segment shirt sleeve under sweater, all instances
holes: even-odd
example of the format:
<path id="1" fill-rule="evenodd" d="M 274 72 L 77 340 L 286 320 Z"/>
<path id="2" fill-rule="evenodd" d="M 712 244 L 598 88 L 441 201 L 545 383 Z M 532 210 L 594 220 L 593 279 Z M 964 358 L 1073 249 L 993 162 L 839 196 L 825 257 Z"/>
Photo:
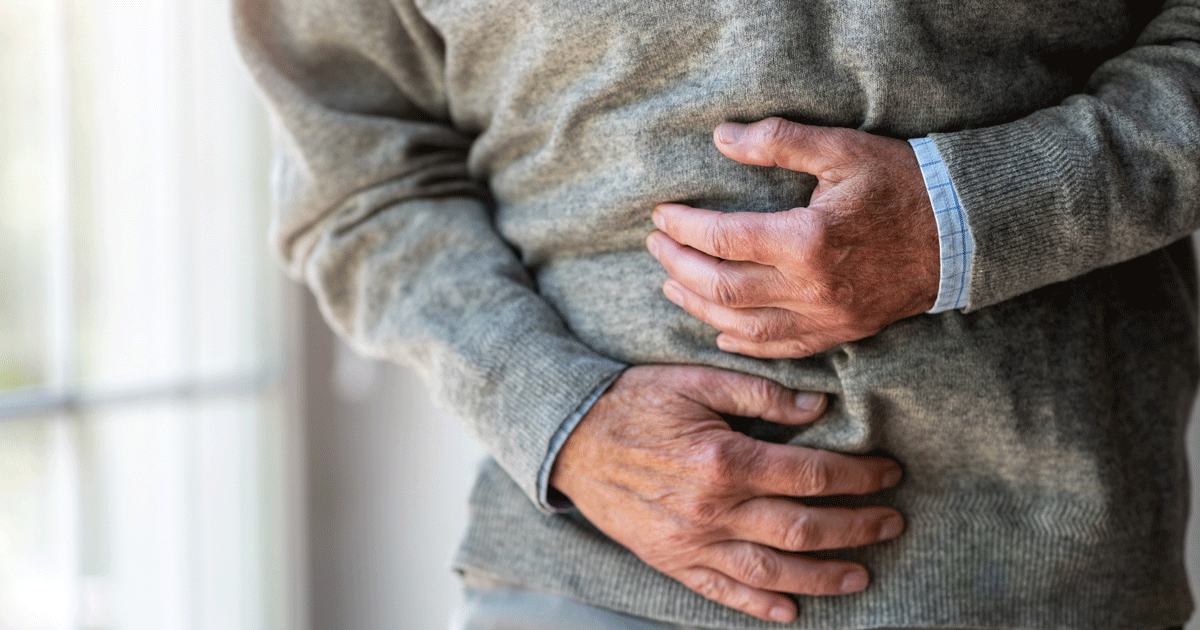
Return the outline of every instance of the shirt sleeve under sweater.
<path id="1" fill-rule="evenodd" d="M 953 183 L 935 144 L 928 137 L 908 141 L 915 152 L 938 228 L 940 261 L 940 282 L 935 304 L 926 312 L 932 314 L 965 307 L 970 294 L 970 276 L 974 250 L 974 239 Z"/>
<path id="2" fill-rule="evenodd" d="M 1097 67 L 1081 93 L 1009 123 L 932 135 L 954 182 L 975 241 L 968 310 L 981 308 L 1052 283 L 1065 280 L 1159 249 L 1200 227 L 1200 0 L 1170 0 L 1142 31 L 1131 48 Z M 1079 11 L 1076 20 L 1093 20 L 1088 11 Z"/>
<path id="3" fill-rule="evenodd" d="M 509 474 L 535 502 L 549 446 L 560 425 L 625 366 L 585 348 L 565 327 L 556 312 L 540 298 L 520 260 L 493 228 L 487 191 L 468 176 L 465 159 L 472 140 L 447 125 L 447 100 L 441 72 L 441 44 L 436 34 L 409 3 L 278 0 L 236 0 L 235 27 L 245 59 L 281 126 L 273 179 L 277 210 L 270 232 L 290 276 L 308 283 L 329 323 L 362 354 L 410 363 L 423 370 L 441 402 L 456 411 Z"/>

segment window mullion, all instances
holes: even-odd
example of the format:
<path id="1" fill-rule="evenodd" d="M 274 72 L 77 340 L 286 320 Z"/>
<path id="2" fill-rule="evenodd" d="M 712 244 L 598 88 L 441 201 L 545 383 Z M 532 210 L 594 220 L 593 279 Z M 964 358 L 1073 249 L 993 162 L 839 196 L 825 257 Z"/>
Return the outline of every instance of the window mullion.
<path id="1" fill-rule="evenodd" d="M 46 83 L 48 91 L 46 119 L 49 184 L 46 191 L 47 227 L 47 275 L 48 285 L 46 310 L 48 322 L 47 388 L 53 391 L 67 391 L 75 383 L 77 317 L 75 306 L 75 263 L 72 244 L 75 232 L 72 218 L 71 143 L 69 26 L 70 18 L 68 0 L 54 0 L 48 17 L 50 36 L 44 42 L 48 70 L 52 75 Z"/>
<path id="2" fill-rule="evenodd" d="M 49 11 L 45 42 L 47 65 L 47 135 L 49 185 L 47 191 L 47 254 L 48 286 L 46 311 L 48 318 L 47 388 L 54 393 L 73 390 L 77 360 L 77 315 L 75 305 L 76 277 L 73 241 L 75 233 L 72 209 L 71 146 L 70 33 L 71 16 L 69 0 L 54 0 Z M 64 410 L 53 415 L 51 422 L 52 438 L 48 446 L 51 465 L 50 492 L 52 539 L 54 543 L 54 562 L 58 574 L 62 611 L 59 619 L 63 630 L 75 630 L 81 627 L 82 578 L 81 561 L 82 525 L 80 521 L 81 463 L 78 438 L 78 419 Z"/>

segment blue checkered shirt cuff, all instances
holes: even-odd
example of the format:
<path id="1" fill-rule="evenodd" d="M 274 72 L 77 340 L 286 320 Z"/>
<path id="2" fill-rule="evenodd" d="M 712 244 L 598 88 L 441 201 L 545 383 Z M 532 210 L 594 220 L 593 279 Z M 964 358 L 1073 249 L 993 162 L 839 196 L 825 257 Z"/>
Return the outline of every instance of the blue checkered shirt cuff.
<path id="1" fill-rule="evenodd" d="M 934 142 L 928 138 L 908 140 L 916 155 L 933 209 L 939 234 L 941 268 L 939 290 L 935 305 L 926 312 L 933 313 L 964 308 L 968 303 L 974 247 L 974 242 L 964 211 L 944 162 Z"/>

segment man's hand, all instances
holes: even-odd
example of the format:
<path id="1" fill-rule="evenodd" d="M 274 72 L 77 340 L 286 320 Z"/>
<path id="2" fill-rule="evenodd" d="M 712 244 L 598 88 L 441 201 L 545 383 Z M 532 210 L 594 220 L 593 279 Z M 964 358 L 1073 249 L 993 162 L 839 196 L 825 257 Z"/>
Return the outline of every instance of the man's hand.
<path id="1" fill-rule="evenodd" d="M 873 492 L 897 484 L 902 474 L 898 464 L 883 458 L 851 456 L 755 440 L 731 430 L 720 413 L 790 424 L 808 423 L 819 417 L 826 403 L 823 394 L 798 394 L 769 380 L 713 368 L 690 366 L 641 366 L 628 369 L 592 407 L 560 451 L 551 474 L 550 485 L 567 495 L 594 525 L 656 569 L 676 579 L 699 594 L 762 619 L 785 622 L 797 617 L 796 604 L 782 593 L 832 595 L 860 591 L 869 582 L 865 567 L 850 562 L 818 560 L 793 553 L 859 546 L 893 538 L 903 530 L 903 519 L 897 511 L 879 506 L 854 509 L 805 507 L 797 498 Z"/>
<path id="2" fill-rule="evenodd" d="M 766 358 L 804 357 L 873 334 L 894 321 L 926 311 L 934 305 L 939 286 L 940 256 L 937 226 L 914 152 L 906 142 L 849 129 L 806 126 L 774 118 L 747 125 L 724 123 L 713 134 L 717 146 L 727 157 L 746 164 L 781 167 L 814 175 L 819 179 L 808 206 L 772 213 L 721 213 L 674 204 L 660 204 L 653 214 L 659 231 L 648 236 L 647 246 L 672 276 L 662 288 L 668 298 L 695 316 L 719 329 L 718 346 L 725 351 Z"/>

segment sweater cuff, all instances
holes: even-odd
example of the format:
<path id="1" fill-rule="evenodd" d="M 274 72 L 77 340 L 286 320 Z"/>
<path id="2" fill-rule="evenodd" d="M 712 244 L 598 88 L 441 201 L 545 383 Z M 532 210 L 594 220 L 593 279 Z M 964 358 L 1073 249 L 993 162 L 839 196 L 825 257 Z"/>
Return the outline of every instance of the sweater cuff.
<path id="1" fill-rule="evenodd" d="M 963 209 L 946 166 L 935 143 L 928 137 L 908 141 L 915 152 L 932 206 L 939 233 L 940 263 L 940 279 L 939 290 L 934 306 L 926 312 L 932 314 L 962 308 L 967 305 L 970 293 L 971 268 L 974 255 L 974 240 Z"/>
<path id="2" fill-rule="evenodd" d="M 603 381 L 563 423 L 552 438 L 547 455 L 539 471 L 537 482 L 537 506 L 543 513 L 558 513 L 567 511 L 573 508 L 573 504 L 565 495 L 549 486 L 549 479 L 553 466 L 560 451 L 567 438 L 594 404 L 608 389 L 624 371 L 618 371 Z"/>

